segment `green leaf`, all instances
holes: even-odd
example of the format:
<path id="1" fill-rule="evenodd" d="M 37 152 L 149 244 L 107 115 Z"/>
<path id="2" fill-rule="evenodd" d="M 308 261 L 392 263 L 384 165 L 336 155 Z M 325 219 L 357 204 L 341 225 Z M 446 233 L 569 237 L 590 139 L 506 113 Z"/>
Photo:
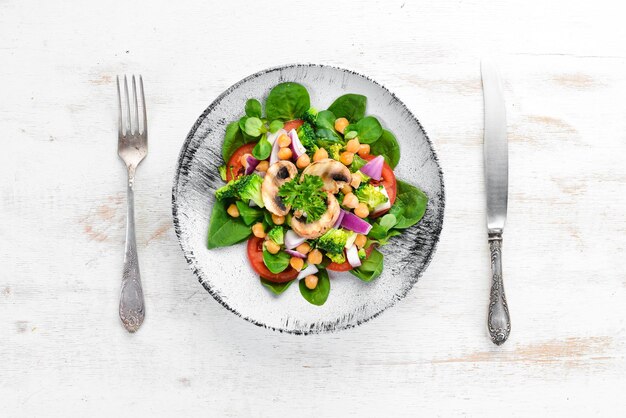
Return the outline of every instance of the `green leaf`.
<path id="1" fill-rule="evenodd" d="M 323 305 L 327 301 L 330 291 L 330 282 L 327 271 L 324 269 L 322 269 L 316 274 L 318 278 L 318 283 L 315 289 L 312 290 L 307 288 L 305 284 L 305 280 L 301 279 L 299 282 L 299 288 L 302 295 L 308 302 L 314 305 L 319 306 Z"/>
<path id="2" fill-rule="evenodd" d="M 371 116 L 367 116 L 354 124 L 352 124 L 345 128 L 346 132 L 356 131 L 359 139 L 359 142 L 365 144 L 371 144 L 378 140 L 381 136 L 383 132 L 382 127 L 380 123 L 375 117 Z"/>
<path id="3" fill-rule="evenodd" d="M 349 272 L 365 282 L 369 282 L 380 276 L 380 275 L 383 270 L 383 256 L 380 252 L 375 249 L 374 248 L 369 257 L 358 267 L 351 270 Z"/>
<path id="4" fill-rule="evenodd" d="M 261 104 L 258 100 L 254 99 L 249 99 L 246 103 L 245 108 L 245 112 L 248 117 L 252 117 L 261 118 L 262 114 L 262 108 Z"/>
<path id="5" fill-rule="evenodd" d="M 382 134 L 378 140 L 371 144 L 371 154 L 376 155 L 382 155 L 387 163 L 392 168 L 396 167 L 400 159 L 400 147 L 394 135 L 389 130 L 383 130 Z"/>
<path id="6" fill-rule="evenodd" d="M 346 94 L 341 96 L 334 101 L 328 109 L 330 111 L 338 118 L 343 117 L 347 119 L 351 122 L 356 122 L 363 118 L 365 114 L 367 99 L 365 96 L 357 94 Z"/>
<path id="7" fill-rule="evenodd" d="M 261 135 L 261 130 L 263 123 L 259 118 L 255 117 L 248 117 L 245 122 L 243 131 L 247 134 L 252 137 L 257 137 Z"/>
<path id="8" fill-rule="evenodd" d="M 266 135 L 263 135 L 252 151 L 252 155 L 259 160 L 263 160 L 268 159 L 271 153 L 272 147 L 271 143 L 267 140 Z"/>
<path id="9" fill-rule="evenodd" d="M 279 84 L 272 89 L 269 94 L 266 103 L 266 115 L 269 120 L 281 119 L 282 120 L 291 120 L 298 117 L 310 108 L 310 99 L 309 94 L 305 87 L 299 84 L 291 82 L 288 82 Z"/>
<path id="10" fill-rule="evenodd" d="M 326 147 L 333 143 L 338 143 L 342 142 L 340 137 L 334 129 L 321 128 L 316 131 L 316 136 L 322 141 L 317 141 L 319 146 Z"/>
<path id="11" fill-rule="evenodd" d="M 236 205 L 239 211 L 240 216 L 243 221 L 246 225 L 252 225 L 258 220 L 263 217 L 263 212 L 260 208 L 251 207 L 247 204 L 242 201 L 235 201 Z"/>
<path id="12" fill-rule="evenodd" d="M 403 229 L 411 227 L 420 221 L 424 215 L 426 211 L 428 201 L 428 197 L 420 190 L 413 186 L 401 180 L 397 180 L 397 193 L 396 200 L 389 213 L 394 215 L 397 219 L 397 223 L 393 228 Z"/>
<path id="13" fill-rule="evenodd" d="M 222 155 L 225 162 L 227 162 L 235 151 L 240 147 L 245 144 L 245 142 L 239 126 L 238 122 L 232 122 L 226 127 L 226 131 L 222 148 Z"/>
<path id="14" fill-rule="evenodd" d="M 209 249 L 228 246 L 235 244 L 244 240 L 251 234 L 251 228 L 245 224 L 241 217 L 237 218 L 232 218 L 227 214 L 226 209 L 227 202 L 216 201 L 213 207 L 210 220 L 207 245 Z"/>
<path id="15" fill-rule="evenodd" d="M 263 261 L 266 266 L 271 272 L 275 274 L 279 273 L 283 271 L 288 267 L 289 267 L 290 255 L 283 251 L 281 251 L 276 254 L 271 254 L 264 246 L 263 251 Z"/>
<path id="16" fill-rule="evenodd" d="M 334 131 L 334 126 L 336 118 L 332 112 L 328 110 L 318 112 L 315 124 L 317 128 L 321 128 L 328 129 Z"/>
<path id="17" fill-rule="evenodd" d="M 282 121 L 278 120 L 275 120 L 271 122 L 269 126 L 269 131 L 272 133 L 276 133 L 276 132 L 284 127 L 284 123 Z"/>
<path id="18" fill-rule="evenodd" d="M 261 278 L 261 281 L 262 285 L 269 289 L 270 291 L 276 295 L 280 295 L 281 294 L 287 290 L 295 280 L 295 279 L 287 282 L 281 283 L 275 283 L 265 279 Z"/>
<path id="19" fill-rule="evenodd" d="M 349 131 L 344 135 L 344 139 L 349 140 L 354 138 L 359 134 L 355 131 Z"/>
<path id="20" fill-rule="evenodd" d="M 387 236 L 388 231 L 396 225 L 397 219 L 395 215 L 387 213 L 376 221 L 372 226 L 372 228 L 368 234 L 368 237 L 378 240 L 383 239 Z"/>

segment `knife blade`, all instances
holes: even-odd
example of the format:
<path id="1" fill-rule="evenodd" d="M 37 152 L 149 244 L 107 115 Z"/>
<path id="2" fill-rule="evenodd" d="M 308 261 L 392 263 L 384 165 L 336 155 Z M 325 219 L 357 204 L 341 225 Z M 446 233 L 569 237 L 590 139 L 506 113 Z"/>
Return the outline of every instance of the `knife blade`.
<path id="1" fill-rule="evenodd" d="M 508 191 L 508 154 L 506 112 L 502 84 L 498 70 L 490 60 L 481 60 L 481 66 L 484 106 L 484 161 L 487 215 L 487 225 L 490 248 L 492 277 L 490 299 L 488 313 L 488 328 L 492 341 L 497 345 L 503 344 L 508 338 L 511 328 L 509 312 L 503 285 L 502 264 L 502 235 L 507 215 Z"/>

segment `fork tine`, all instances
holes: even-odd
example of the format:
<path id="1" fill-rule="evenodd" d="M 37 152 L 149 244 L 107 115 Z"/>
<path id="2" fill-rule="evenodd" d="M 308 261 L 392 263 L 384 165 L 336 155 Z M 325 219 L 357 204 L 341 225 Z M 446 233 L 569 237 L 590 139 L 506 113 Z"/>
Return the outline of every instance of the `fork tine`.
<path id="1" fill-rule="evenodd" d="M 134 110 L 134 120 L 133 118 L 134 126 L 133 135 L 139 135 L 139 125 L 138 106 L 137 95 L 136 84 L 135 75 L 133 75 L 132 78 L 132 90 L 133 94 Z"/>
<path id="2" fill-rule="evenodd" d="M 116 76 L 117 86 L 118 109 L 118 135 L 119 137 L 123 136 L 122 125 L 122 113 L 121 98 L 120 87 L 119 76 Z"/>
<path id="3" fill-rule="evenodd" d="M 142 77 L 143 76 L 139 75 L 139 84 L 141 100 L 143 115 L 143 119 L 142 134 L 147 140 L 147 120 L 146 105 L 144 93 L 143 82 Z"/>
<path id="4" fill-rule="evenodd" d="M 124 79 L 124 87 L 126 102 L 126 117 L 127 117 L 125 125 L 126 131 L 126 135 L 130 135 L 131 133 L 131 129 L 130 108 L 130 101 L 128 87 L 127 78 L 125 74 Z"/>

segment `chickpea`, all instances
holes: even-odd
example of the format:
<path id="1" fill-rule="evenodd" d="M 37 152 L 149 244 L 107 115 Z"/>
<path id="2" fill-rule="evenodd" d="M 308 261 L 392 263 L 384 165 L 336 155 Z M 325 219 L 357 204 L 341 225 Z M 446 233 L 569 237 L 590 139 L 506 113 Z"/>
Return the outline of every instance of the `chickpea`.
<path id="1" fill-rule="evenodd" d="M 259 163 L 256 168 L 257 171 L 261 172 L 265 172 L 268 170 L 269 166 L 269 162 L 265 160 L 260 162 Z"/>
<path id="2" fill-rule="evenodd" d="M 307 275 L 305 279 L 305 284 L 308 289 L 312 290 L 316 288 L 318 283 L 318 277 L 315 275 Z"/>
<path id="3" fill-rule="evenodd" d="M 310 164 L 310 158 L 307 154 L 303 154 L 298 158 L 296 162 L 296 166 L 301 169 L 303 169 L 306 167 Z"/>
<path id="4" fill-rule="evenodd" d="M 264 228 L 263 223 L 259 222 L 252 226 L 252 231 L 255 237 L 261 238 L 265 238 L 266 234 Z"/>
<path id="5" fill-rule="evenodd" d="M 349 124 L 349 121 L 345 118 L 339 118 L 335 120 L 335 125 L 334 123 L 335 130 L 343 134 L 345 129 Z"/>
<path id="6" fill-rule="evenodd" d="M 281 160 L 287 160 L 291 159 L 292 155 L 292 150 L 288 147 L 282 147 L 278 152 L 278 158 Z"/>
<path id="7" fill-rule="evenodd" d="M 313 161 L 316 162 L 328 158 L 328 152 L 323 148 L 319 148 L 315 153 L 313 157 Z"/>
<path id="8" fill-rule="evenodd" d="M 239 211 L 236 205 L 235 204 L 231 204 L 227 209 L 227 212 L 231 217 L 236 218 L 240 216 Z"/>
<path id="9" fill-rule="evenodd" d="M 353 173 L 351 179 L 350 185 L 355 189 L 359 187 L 361 183 L 362 179 L 361 173 L 357 171 L 358 172 Z"/>
<path id="10" fill-rule="evenodd" d="M 349 194 L 345 194 L 342 204 L 344 204 L 342 205 L 351 209 L 355 209 L 358 207 L 359 203 L 357 196 L 353 193 L 347 193 Z"/>
<path id="11" fill-rule="evenodd" d="M 317 249 L 313 249 L 308 255 L 307 260 L 309 264 L 320 264 L 322 261 L 322 257 L 323 259 L 322 252 Z"/>
<path id="12" fill-rule="evenodd" d="M 276 225 L 280 225 L 284 224 L 285 220 L 285 216 L 282 216 L 273 214 L 271 215 L 273 223 Z"/>
<path id="13" fill-rule="evenodd" d="M 300 258 L 296 257 L 291 257 L 290 260 L 290 264 L 295 270 L 300 271 L 301 271 L 304 265 L 304 260 Z"/>
<path id="14" fill-rule="evenodd" d="M 360 143 L 358 139 L 359 138 L 354 138 L 350 140 L 349 140 L 346 145 L 346 150 L 353 153 L 357 153 L 359 151 L 360 147 Z"/>
<path id="15" fill-rule="evenodd" d="M 277 244 L 273 241 L 268 239 L 268 240 L 265 241 L 265 247 L 269 253 L 270 252 L 272 254 L 277 254 L 280 250 L 280 245 Z"/>
<path id="16" fill-rule="evenodd" d="M 370 154 L 370 145 L 368 144 L 361 144 L 358 151 L 358 155 L 363 158 L 368 155 Z"/>
<path id="17" fill-rule="evenodd" d="M 287 135 L 285 134 L 281 134 L 277 140 L 280 147 L 288 147 L 291 143 L 291 138 Z"/>
<path id="18" fill-rule="evenodd" d="M 296 247 L 296 251 L 302 254 L 306 254 L 305 255 L 311 251 L 311 246 L 306 242 L 303 243 Z"/>
<path id="19" fill-rule="evenodd" d="M 341 190 L 344 195 L 349 194 L 347 193 L 352 193 L 353 189 L 350 185 L 346 184 L 346 186 L 345 184 Z"/>
<path id="20" fill-rule="evenodd" d="M 367 205 L 364 203 L 359 203 L 357 207 L 354 209 L 354 213 L 359 217 L 361 218 L 365 218 L 369 215 L 369 211 Z"/>
<path id="21" fill-rule="evenodd" d="M 361 234 L 357 234 L 357 236 L 354 243 L 359 249 L 364 247 L 367 241 L 367 237 L 365 235 Z"/>
<path id="22" fill-rule="evenodd" d="M 347 166 L 353 163 L 354 153 L 346 151 L 344 152 L 342 152 L 340 156 L 340 162 Z"/>

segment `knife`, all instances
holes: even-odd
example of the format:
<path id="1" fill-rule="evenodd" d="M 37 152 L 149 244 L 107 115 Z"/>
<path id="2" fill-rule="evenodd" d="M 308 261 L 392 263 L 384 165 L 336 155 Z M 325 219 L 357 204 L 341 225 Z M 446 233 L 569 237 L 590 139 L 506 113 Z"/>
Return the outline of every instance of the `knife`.
<path id="1" fill-rule="evenodd" d="M 506 115 L 502 85 L 498 71 L 494 64 L 487 60 L 481 60 L 481 66 L 484 106 L 484 161 L 486 192 L 488 237 L 490 248 L 492 277 L 490 298 L 488 312 L 488 328 L 491 339 L 496 345 L 502 345 L 507 339 L 511 330 L 510 318 L 503 285 L 502 268 L 502 236 L 507 213 L 508 187 L 508 153 Z"/>

